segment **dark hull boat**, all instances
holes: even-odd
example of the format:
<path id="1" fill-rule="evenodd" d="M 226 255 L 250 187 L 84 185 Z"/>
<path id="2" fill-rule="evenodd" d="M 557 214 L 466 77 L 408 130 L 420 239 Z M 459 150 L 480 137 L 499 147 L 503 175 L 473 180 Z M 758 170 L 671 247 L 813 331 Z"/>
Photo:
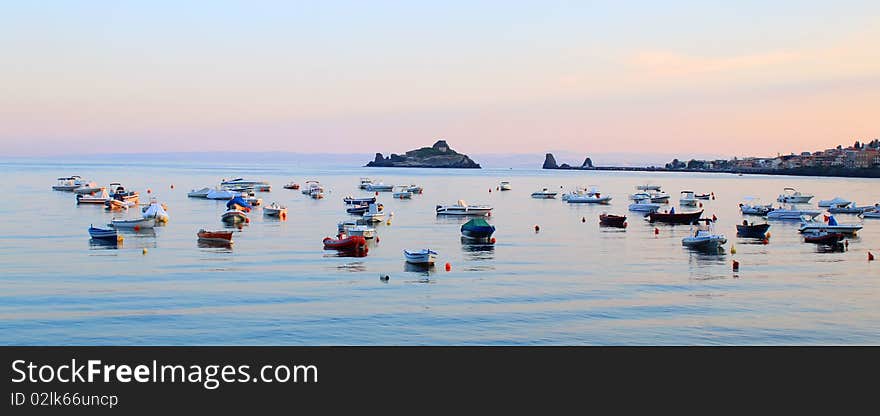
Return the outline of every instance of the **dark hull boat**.
<path id="1" fill-rule="evenodd" d="M 485 240 L 490 238 L 495 231 L 495 227 L 487 223 L 484 219 L 478 218 L 473 219 L 462 225 L 460 231 L 463 236 L 472 239 L 480 239 Z"/>
<path id="2" fill-rule="evenodd" d="M 357 215 L 361 215 L 365 213 L 369 210 L 369 206 L 367 205 L 354 205 L 354 206 L 347 208 L 346 211 L 347 213 Z"/>
<path id="3" fill-rule="evenodd" d="M 742 224 L 736 225 L 737 233 L 737 237 L 752 238 L 756 238 L 763 239 L 765 236 L 771 224 Z"/>
<path id="4" fill-rule="evenodd" d="M 649 220 L 651 223 L 656 222 L 671 224 L 690 224 L 698 220 L 704 212 L 701 210 L 696 212 L 682 213 L 665 213 L 655 212 L 649 213 Z"/>
<path id="5" fill-rule="evenodd" d="M 346 197 L 342 199 L 346 204 L 353 205 L 368 205 L 376 202 L 376 197 L 364 198 L 360 198 Z"/>
<path id="6" fill-rule="evenodd" d="M 88 230 L 91 238 L 96 240 L 111 241 L 115 242 L 118 238 L 117 230 L 113 229 L 103 229 L 92 226 L 90 226 Z"/>
<path id="7" fill-rule="evenodd" d="M 622 228 L 626 228 L 627 225 L 626 220 L 626 216 L 622 216 L 609 214 L 601 214 L 599 217 L 599 222 L 601 226 Z"/>
<path id="8" fill-rule="evenodd" d="M 804 234 L 804 241 L 808 243 L 827 245 L 834 245 L 838 243 L 845 238 L 844 234 L 840 233 L 816 232 L 814 233 L 808 233 Z"/>

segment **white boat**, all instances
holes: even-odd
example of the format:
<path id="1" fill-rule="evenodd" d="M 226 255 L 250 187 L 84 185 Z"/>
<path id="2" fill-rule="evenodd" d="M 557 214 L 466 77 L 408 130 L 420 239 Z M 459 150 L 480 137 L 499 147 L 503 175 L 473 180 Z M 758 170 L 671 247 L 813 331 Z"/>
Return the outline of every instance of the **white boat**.
<path id="1" fill-rule="evenodd" d="M 88 182 L 81 185 L 81 186 L 73 190 L 75 194 L 80 195 L 84 195 L 93 194 L 101 191 L 107 188 L 98 186 L 97 182 Z"/>
<path id="2" fill-rule="evenodd" d="M 380 210 L 380 204 L 375 203 L 371 203 L 368 207 L 368 211 L 363 214 L 363 220 L 371 222 L 380 222 L 384 220 L 385 214 L 381 208 Z"/>
<path id="3" fill-rule="evenodd" d="M 547 188 L 542 188 L 542 190 L 541 191 L 533 192 L 531 195 L 532 198 L 541 199 L 555 199 L 558 193 L 556 192 L 551 191 Z"/>
<path id="4" fill-rule="evenodd" d="M 312 195 L 313 192 L 318 192 L 323 194 L 324 190 L 323 186 L 318 181 L 310 180 L 305 182 L 305 184 L 302 188 L 301 193 L 307 195 Z"/>
<path id="5" fill-rule="evenodd" d="M 813 195 L 803 194 L 793 188 L 787 187 L 784 189 L 784 193 L 779 195 L 777 199 L 778 202 L 787 203 L 808 203 L 813 197 Z"/>
<path id="6" fill-rule="evenodd" d="M 373 182 L 373 180 L 369 178 L 363 177 L 360 180 L 359 188 L 362 189 L 366 190 L 370 184 L 371 185 Z"/>
<path id="7" fill-rule="evenodd" d="M 170 218 L 164 206 L 158 202 L 154 197 L 148 206 L 144 207 L 143 212 L 143 217 L 155 219 L 157 222 L 162 223 L 168 222 L 169 218 Z"/>
<path id="8" fill-rule="evenodd" d="M 364 224 L 361 224 L 356 221 L 345 221 L 337 224 L 338 226 L 338 232 L 346 234 L 352 236 L 360 236 L 366 239 L 373 239 L 376 234 L 376 230 L 368 225 Z"/>
<path id="9" fill-rule="evenodd" d="M 432 250 L 428 249 L 424 249 L 420 250 L 404 250 L 404 255 L 406 262 L 413 264 L 418 264 L 429 265 L 434 263 L 438 254 L 438 253 Z"/>
<path id="10" fill-rule="evenodd" d="M 254 188 L 258 186 L 269 185 L 268 181 L 260 180 L 247 180 L 243 178 L 237 178 L 230 180 L 224 180 L 219 184 L 223 187 L 245 187 Z"/>
<path id="11" fill-rule="evenodd" d="M 603 196 L 597 186 L 591 186 L 589 190 L 586 191 L 580 190 L 570 193 L 563 197 L 563 200 L 569 203 L 586 203 L 605 204 L 609 204 L 612 199 L 610 196 Z"/>
<path id="12" fill-rule="evenodd" d="M 685 191 L 681 191 L 680 196 L 681 194 L 679 201 L 681 206 L 696 206 L 698 201 L 695 196 L 695 191 L 686 190 Z"/>
<path id="13" fill-rule="evenodd" d="M 324 191 L 323 187 L 317 187 L 309 190 L 309 196 L 314 199 L 320 199 L 324 198 Z"/>
<path id="14" fill-rule="evenodd" d="M 661 191 L 650 191 L 649 193 L 651 202 L 656 203 L 668 203 L 669 199 L 671 198 L 669 194 L 665 192 Z"/>
<path id="15" fill-rule="evenodd" d="M 241 195 L 244 200 L 253 206 L 261 206 L 263 202 L 262 198 L 257 197 L 254 193 L 255 192 L 249 192 L 247 193 L 242 193 Z"/>
<path id="16" fill-rule="evenodd" d="M 799 228 L 799 232 L 803 233 L 812 232 L 822 232 L 822 231 L 834 233 L 853 234 L 864 227 L 860 224 L 839 224 L 833 215 L 827 217 L 827 222 L 814 220 L 812 217 L 804 216 L 801 220 L 801 225 Z"/>
<path id="17" fill-rule="evenodd" d="M 507 191 L 512 189 L 511 185 L 509 181 L 501 181 L 499 185 L 499 189 L 502 191 Z"/>
<path id="18" fill-rule="evenodd" d="M 836 214 L 860 214 L 866 211 L 874 210 L 874 206 L 857 206 L 855 202 L 851 202 L 847 204 L 837 205 L 833 205 L 827 209 L 829 213 Z"/>
<path id="19" fill-rule="evenodd" d="M 638 190 L 645 191 L 661 191 L 661 186 L 659 185 L 653 185 L 648 184 L 644 185 L 636 186 L 637 191 Z"/>
<path id="20" fill-rule="evenodd" d="M 650 201 L 651 199 L 651 195 L 646 192 L 638 192 L 629 196 L 629 199 L 635 201 Z"/>
<path id="21" fill-rule="evenodd" d="M 660 209 L 660 204 L 650 202 L 647 200 L 639 200 L 628 206 L 629 211 L 638 212 L 643 212 L 647 213 L 656 212 Z"/>
<path id="22" fill-rule="evenodd" d="M 409 185 L 408 190 L 414 194 L 422 194 L 423 192 L 423 187 L 414 184 L 410 184 L 412 185 Z"/>
<path id="23" fill-rule="evenodd" d="M 803 209 L 797 209 L 792 206 L 788 208 L 777 208 L 767 213 L 767 219 L 786 220 L 801 220 L 803 216 L 807 216 L 810 218 L 814 218 L 823 212 L 819 210 Z"/>
<path id="24" fill-rule="evenodd" d="M 240 193 L 238 193 L 230 190 L 224 189 L 218 187 L 210 190 L 206 195 L 206 199 L 219 200 L 230 200 Z"/>
<path id="25" fill-rule="evenodd" d="M 721 234 L 714 234 L 711 228 L 704 228 L 700 227 L 695 231 L 694 235 L 686 237 L 682 239 L 682 245 L 686 247 L 703 250 L 718 250 L 721 246 L 727 242 L 727 240 L 725 236 Z"/>
<path id="26" fill-rule="evenodd" d="M 77 204 L 105 204 L 110 198 L 109 194 L 105 188 L 100 188 L 100 193 L 86 194 L 78 194 L 75 196 Z"/>
<path id="27" fill-rule="evenodd" d="M 829 200 L 820 200 L 817 205 L 820 207 L 826 208 L 834 206 L 848 205 L 852 202 L 839 196 Z"/>
<path id="28" fill-rule="evenodd" d="M 113 227 L 117 229 L 149 229 L 154 228 L 156 221 L 152 218 L 123 219 L 113 218 L 108 225 Z"/>
<path id="29" fill-rule="evenodd" d="M 758 198 L 752 197 L 746 197 L 743 199 L 747 202 L 740 203 L 739 206 L 742 214 L 747 215 L 755 215 L 764 216 L 768 214 L 769 212 L 774 210 L 773 204 L 763 204 Z"/>
<path id="30" fill-rule="evenodd" d="M 275 202 L 268 205 L 263 207 L 263 212 L 265 216 L 274 217 L 286 217 L 287 211 L 287 207 L 280 205 Z"/>
<path id="31" fill-rule="evenodd" d="M 383 182 L 379 182 L 377 183 L 372 183 L 367 186 L 366 190 L 373 192 L 390 192 L 394 189 L 394 185 L 390 185 L 382 183 Z"/>
<path id="32" fill-rule="evenodd" d="M 459 200 L 455 205 L 437 205 L 435 210 L 437 215 L 459 215 L 482 216 L 486 216 L 490 215 L 493 208 L 488 205 L 469 205 L 463 200 Z"/>
<path id="33" fill-rule="evenodd" d="M 211 192 L 211 188 L 207 187 L 198 190 L 194 189 L 187 193 L 187 196 L 193 198 L 207 198 L 208 194 Z"/>
<path id="34" fill-rule="evenodd" d="M 392 195 L 394 198 L 405 199 L 412 199 L 413 193 L 409 190 L 409 186 L 405 185 L 394 186 L 394 190 Z"/>
<path id="35" fill-rule="evenodd" d="M 85 182 L 84 182 L 80 176 L 73 175 L 75 176 L 57 178 L 57 184 L 52 186 L 52 189 L 58 191 L 72 191 L 83 186 Z"/>
<path id="36" fill-rule="evenodd" d="M 228 224 L 233 224 L 249 222 L 247 215 L 243 212 L 235 209 L 231 209 L 224 212 L 221 216 L 221 221 L 222 221 Z"/>

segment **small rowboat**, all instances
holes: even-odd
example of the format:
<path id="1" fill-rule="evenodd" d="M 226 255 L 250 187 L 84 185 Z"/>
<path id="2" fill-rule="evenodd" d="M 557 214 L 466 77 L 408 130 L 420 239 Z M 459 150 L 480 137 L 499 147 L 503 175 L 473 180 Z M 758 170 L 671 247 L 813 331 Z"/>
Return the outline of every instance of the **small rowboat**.
<path id="1" fill-rule="evenodd" d="M 197 234 L 199 240 L 215 242 L 232 243 L 232 239 L 233 231 L 209 231 L 202 229 L 200 229 Z"/>
<path id="2" fill-rule="evenodd" d="M 230 209 L 222 214 L 221 219 L 224 222 L 228 224 L 234 224 L 250 222 L 245 213 L 241 211 L 233 209 Z"/>
<path id="3" fill-rule="evenodd" d="M 690 224 L 697 220 L 701 217 L 703 210 L 695 212 L 683 213 L 667 213 L 653 212 L 649 213 L 649 222 L 660 222 L 670 224 Z"/>
<path id="4" fill-rule="evenodd" d="M 286 189 L 296 190 L 300 189 L 300 185 L 296 183 L 293 182 L 283 185 L 283 188 Z"/>
<path id="5" fill-rule="evenodd" d="M 696 194 L 695 197 L 697 199 L 705 200 L 709 200 L 711 196 L 711 194 Z"/>
<path id="6" fill-rule="evenodd" d="M 766 223 L 762 224 L 750 224 L 744 220 L 742 224 L 736 225 L 737 233 L 737 237 L 752 238 L 757 238 L 762 239 L 765 237 L 770 225 Z"/>
<path id="7" fill-rule="evenodd" d="M 287 207 L 279 205 L 275 201 L 269 205 L 264 207 L 263 210 L 265 216 L 281 218 L 286 218 L 287 214 Z"/>
<path id="8" fill-rule="evenodd" d="M 599 222 L 600 226 L 614 227 L 621 228 L 626 228 L 627 225 L 626 220 L 626 216 L 622 216 L 610 214 L 600 214 L 599 218 Z"/>
<path id="9" fill-rule="evenodd" d="M 434 264 L 436 257 L 438 253 L 432 250 L 428 249 L 423 249 L 416 251 L 404 250 L 404 256 L 407 263 L 416 264 L 427 265 Z"/>
<path id="10" fill-rule="evenodd" d="M 824 231 L 817 231 L 819 232 L 804 233 L 804 241 L 808 243 L 818 244 L 833 245 L 839 242 L 844 239 L 844 233 L 831 233 Z"/>
<path id="11" fill-rule="evenodd" d="M 91 238 L 100 240 L 115 241 L 119 239 L 118 237 L 117 230 L 113 229 L 105 229 L 97 228 L 91 225 L 88 230 Z"/>
<path id="12" fill-rule="evenodd" d="M 324 250 L 346 250 L 365 251 L 367 250 L 365 237 L 359 236 L 347 236 L 341 232 L 336 238 L 327 237 L 323 239 Z"/>
<path id="13" fill-rule="evenodd" d="M 111 226 L 117 229 L 132 229 L 136 230 L 145 229 L 150 229 L 154 228 L 156 221 L 152 218 L 126 219 L 117 219 L 115 218 L 111 220 Z"/>

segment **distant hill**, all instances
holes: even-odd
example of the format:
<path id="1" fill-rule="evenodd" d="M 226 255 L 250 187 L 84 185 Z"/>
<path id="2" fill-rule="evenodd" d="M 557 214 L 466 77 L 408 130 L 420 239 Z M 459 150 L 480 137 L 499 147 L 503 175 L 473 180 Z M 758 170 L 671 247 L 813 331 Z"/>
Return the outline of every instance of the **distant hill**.
<path id="1" fill-rule="evenodd" d="M 384 157 L 381 153 L 376 153 L 374 160 L 368 163 L 366 167 L 410 167 L 433 168 L 463 168 L 478 169 L 482 167 L 465 155 L 457 152 L 450 148 L 445 140 L 438 140 L 433 146 L 412 150 L 407 152 L 403 155 L 392 154 L 388 157 Z"/>

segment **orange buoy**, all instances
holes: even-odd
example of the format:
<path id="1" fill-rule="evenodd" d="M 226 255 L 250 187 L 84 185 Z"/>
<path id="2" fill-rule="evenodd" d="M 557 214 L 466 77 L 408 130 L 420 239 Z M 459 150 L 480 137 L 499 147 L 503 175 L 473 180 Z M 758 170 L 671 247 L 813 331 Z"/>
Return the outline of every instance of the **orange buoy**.
<path id="1" fill-rule="evenodd" d="M 142 250 L 142 254 L 145 255 L 146 255 L 148 251 L 147 248 L 143 248 Z"/>
<path id="2" fill-rule="evenodd" d="M 284 212 L 282 212 L 280 216 L 280 217 L 282 220 L 286 220 L 286 218 L 287 214 Z"/>
<path id="3" fill-rule="evenodd" d="M 134 231 L 138 231 L 140 230 L 140 226 L 139 225 L 135 225 L 134 227 Z"/>
<path id="4" fill-rule="evenodd" d="M 490 239 L 490 243 L 492 244 L 495 244 L 496 243 L 496 239 L 497 238 L 493 237 Z"/>
<path id="5" fill-rule="evenodd" d="M 702 202 L 699 202 L 699 207 L 702 208 L 703 206 Z"/>
<path id="6" fill-rule="evenodd" d="M 249 223 L 250 221 L 250 219 L 249 218 L 245 218 L 245 223 Z"/>
<path id="7" fill-rule="evenodd" d="M 377 192 L 376 190 L 375 195 L 378 196 L 379 194 L 378 190 Z"/>
<path id="8" fill-rule="evenodd" d="M 655 226 L 654 233 L 656 235 L 660 234 L 659 233 L 659 228 L 656 228 Z"/>
<path id="9" fill-rule="evenodd" d="M 534 229 L 537 234 L 540 230 L 540 227 L 537 225 L 536 226 L 535 224 Z"/>
<path id="10" fill-rule="evenodd" d="M 762 241 L 763 244 L 765 245 L 769 244 L 769 240 L 766 236 Z"/>
<path id="11" fill-rule="evenodd" d="M 874 259 L 874 255 L 870 252 L 868 252 L 868 261 L 873 261 Z"/>
<path id="12" fill-rule="evenodd" d="M 628 224 L 627 224 L 626 220 L 623 224 L 623 228 L 626 228 Z"/>
<path id="13" fill-rule="evenodd" d="M 732 268 L 734 272 L 739 271 L 739 263 L 737 260 L 733 260 L 732 267 Z"/>
<path id="14" fill-rule="evenodd" d="M 451 271 L 451 265 L 448 261 L 445 265 L 445 269 L 447 272 Z"/>
<path id="15" fill-rule="evenodd" d="M 151 193 L 151 189 L 149 187 L 147 190 L 148 195 L 149 194 Z"/>

